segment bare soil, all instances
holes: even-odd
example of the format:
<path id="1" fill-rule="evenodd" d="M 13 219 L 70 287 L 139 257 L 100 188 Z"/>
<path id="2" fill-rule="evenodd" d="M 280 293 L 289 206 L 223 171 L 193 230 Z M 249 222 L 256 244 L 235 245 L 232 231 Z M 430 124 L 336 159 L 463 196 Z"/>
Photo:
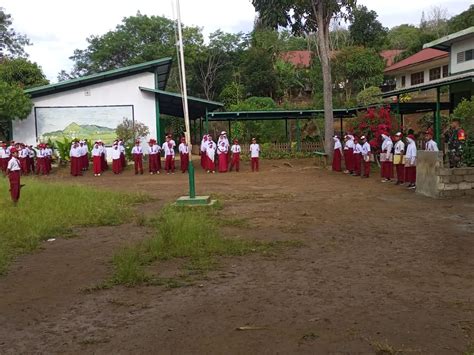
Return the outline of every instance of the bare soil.
<path id="1" fill-rule="evenodd" d="M 244 218 L 249 226 L 224 228 L 221 232 L 226 237 L 266 240 L 300 240 L 305 245 L 268 256 L 258 254 L 221 259 L 219 268 L 193 284 L 176 288 L 160 286 L 119 287 L 91 292 L 83 292 L 111 276 L 111 256 L 122 247 L 148 237 L 153 231 L 136 223 L 113 227 L 85 228 L 76 230 L 77 237 L 47 242 L 35 253 L 18 258 L 6 276 L 0 277 L 0 353 L 78 353 L 136 353 L 191 354 L 198 353 L 239 354 L 308 353 L 329 354 L 380 353 L 461 354 L 474 346 L 474 197 L 452 200 L 433 200 L 392 184 L 382 184 L 377 176 L 365 180 L 315 167 L 311 160 L 297 160 L 286 166 L 285 161 L 263 161 L 260 173 L 243 172 L 210 175 L 197 171 L 198 194 L 215 194 L 224 205 L 223 213 L 229 218 Z M 154 197 L 154 201 L 138 207 L 138 211 L 147 216 L 157 213 L 162 206 L 187 193 L 187 174 L 135 176 L 129 170 L 121 176 L 112 176 L 72 178 L 63 172 L 43 179 L 65 181 L 125 191 L 143 191 Z M 164 277 L 176 275 L 180 264 L 179 260 L 153 266 Z M 248 330 L 235 330 L 242 326 L 256 327 Z"/>

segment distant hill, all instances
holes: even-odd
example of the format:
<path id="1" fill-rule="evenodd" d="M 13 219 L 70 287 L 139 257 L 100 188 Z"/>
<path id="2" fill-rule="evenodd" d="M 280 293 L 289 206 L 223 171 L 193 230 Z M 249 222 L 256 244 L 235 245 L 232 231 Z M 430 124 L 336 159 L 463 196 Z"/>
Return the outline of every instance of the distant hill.
<path id="1" fill-rule="evenodd" d="M 116 130 L 111 128 L 95 125 L 80 125 L 74 122 L 70 124 L 62 130 L 44 133 L 43 136 L 48 137 L 69 136 L 82 137 L 99 135 L 108 134 L 113 134 Z"/>

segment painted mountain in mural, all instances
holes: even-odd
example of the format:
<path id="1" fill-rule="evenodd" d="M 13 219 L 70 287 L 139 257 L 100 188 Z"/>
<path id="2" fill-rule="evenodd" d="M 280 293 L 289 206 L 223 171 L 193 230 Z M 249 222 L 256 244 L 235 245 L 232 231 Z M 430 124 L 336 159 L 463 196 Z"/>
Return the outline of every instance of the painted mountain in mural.
<path id="1" fill-rule="evenodd" d="M 89 141 L 93 141 L 98 139 L 102 139 L 106 144 L 110 142 L 111 143 L 115 137 L 115 129 L 110 128 L 96 125 L 80 125 L 74 122 L 72 122 L 62 130 L 47 132 L 42 135 L 42 140 L 46 140 L 51 139 L 52 141 L 59 140 L 65 138 L 72 139 L 76 138 L 81 139 L 88 139 Z"/>

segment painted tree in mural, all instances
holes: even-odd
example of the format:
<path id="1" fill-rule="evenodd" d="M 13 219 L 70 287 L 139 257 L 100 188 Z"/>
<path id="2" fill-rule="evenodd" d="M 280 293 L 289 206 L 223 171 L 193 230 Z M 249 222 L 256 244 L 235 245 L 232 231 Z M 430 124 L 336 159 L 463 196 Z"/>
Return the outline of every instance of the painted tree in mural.
<path id="1" fill-rule="evenodd" d="M 325 150 L 330 156 L 332 153 L 332 137 L 334 133 L 334 126 L 331 69 L 330 58 L 330 43 L 329 28 L 331 21 L 345 20 L 349 17 L 356 5 L 356 0 L 251 0 L 254 6 L 259 15 L 260 21 L 265 25 L 275 28 L 279 26 L 288 27 L 289 25 L 294 33 L 306 33 L 317 32 L 317 44 L 318 54 L 321 64 L 323 80 L 323 91 L 325 118 Z"/>

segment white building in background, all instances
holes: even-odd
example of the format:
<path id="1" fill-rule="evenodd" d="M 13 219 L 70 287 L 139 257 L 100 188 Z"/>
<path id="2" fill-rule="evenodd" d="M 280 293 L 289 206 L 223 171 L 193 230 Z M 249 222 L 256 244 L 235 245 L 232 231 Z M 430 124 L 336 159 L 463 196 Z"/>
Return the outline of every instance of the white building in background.
<path id="1" fill-rule="evenodd" d="M 34 108 L 26 120 L 15 120 L 12 125 L 12 135 L 13 140 L 30 144 L 35 144 L 56 135 L 61 131 L 70 127 L 79 127 L 75 133 L 73 129 L 65 134 L 70 138 L 87 138 L 80 135 L 87 132 L 97 139 L 107 136 L 125 118 L 142 122 L 150 127 L 151 135 L 156 137 L 157 133 L 156 125 L 157 117 L 155 97 L 141 91 L 138 87 L 146 87 L 160 89 L 165 89 L 171 64 L 171 57 L 154 61 L 57 83 L 25 90 L 31 97 L 34 104 Z"/>

